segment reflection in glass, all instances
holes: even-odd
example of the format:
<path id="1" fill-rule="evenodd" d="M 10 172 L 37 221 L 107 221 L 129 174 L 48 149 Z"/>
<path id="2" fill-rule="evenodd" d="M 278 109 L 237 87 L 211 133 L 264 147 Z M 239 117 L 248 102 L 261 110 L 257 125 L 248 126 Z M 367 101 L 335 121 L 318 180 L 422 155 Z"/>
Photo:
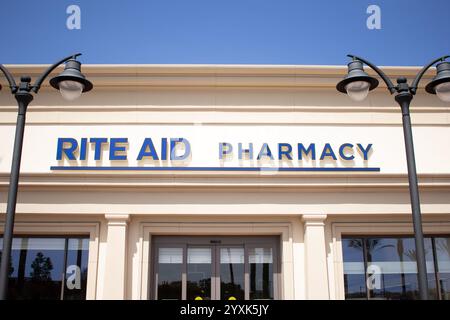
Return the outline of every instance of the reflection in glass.
<path id="1" fill-rule="evenodd" d="M 211 285 L 212 267 L 211 248 L 188 248 L 187 259 L 187 300 L 211 300 Z"/>
<path id="2" fill-rule="evenodd" d="M 342 240 L 343 250 L 345 293 L 347 299 L 419 299 L 415 242 L 413 237 L 388 237 L 382 238 L 374 237 L 372 238 L 348 238 Z M 434 262 L 433 243 L 431 238 L 425 238 L 425 247 L 429 293 L 431 299 L 439 299 L 436 287 L 436 276 Z"/>
<path id="3" fill-rule="evenodd" d="M 378 288 L 374 288 L 371 292 L 371 298 L 386 299 L 419 299 L 417 267 L 414 238 L 377 238 L 375 239 L 366 239 L 367 257 L 368 267 L 375 266 L 380 269 L 379 280 L 382 285 Z M 435 293 L 434 270 L 431 238 L 425 238 L 425 247 L 430 293 L 430 298 L 436 298 Z"/>
<path id="4" fill-rule="evenodd" d="M 168 299 L 181 299 L 182 291 L 182 278 L 183 248 L 159 248 L 158 255 L 158 286 L 157 297 L 159 300 Z"/>
<path id="5" fill-rule="evenodd" d="M 87 273 L 88 239 L 75 238 L 71 239 L 61 238 L 14 238 L 12 244 L 11 260 L 8 290 L 8 299 L 60 299 L 65 298 L 66 288 L 62 288 L 63 282 L 64 268 L 68 262 L 65 258 L 66 242 L 71 243 L 74 241 L 84 243 L 82 250 L 84 253 L 84 260 L 82 265 Z M 86 281 L 80 281 L 77 293 L 70 298 L 74 299 L 85 299 L 86 295 Z M 2 248 L 3 242 L 0 238 L 0 248 Z"/>
<path id="6" fill-rule="evenodd" d="M 87 279 L 88 261 L 89 239 L 80 239 L 68 239 L 68 245 L 67 260 L 64 291 L 64 300 L 78 300 L 83 299 L 86 295 Z"/>
<path id="7" fill-rule="evenodd" d="M 249 251 L 250 280 L 250 299 L 273 299 L 273 259 L 272 248 L 250 248 Z"/>
<path id="8" fill-rule="evenodd" d="M 445 238 L 435 238 L 435 244 L 437 265 L 438 279 L 440 288 L 441 296 L 442 300 L 450 300 L 450 237 Z"/>
<path id="9" fill-rule="evenodd" d="M 235 299 L 236 300 L 245 300 L 244 267 L 244 248 L 220 248 L 220 298 L 223 300 Z"/>
<path id="10" fill-rule="evenodd" d="M 364 265 L 363 239 L 343 239 L 342 241 L 344 265 L 344 274 L 345 296 L 346 299 L 367 299 L 365 268 Z"/>

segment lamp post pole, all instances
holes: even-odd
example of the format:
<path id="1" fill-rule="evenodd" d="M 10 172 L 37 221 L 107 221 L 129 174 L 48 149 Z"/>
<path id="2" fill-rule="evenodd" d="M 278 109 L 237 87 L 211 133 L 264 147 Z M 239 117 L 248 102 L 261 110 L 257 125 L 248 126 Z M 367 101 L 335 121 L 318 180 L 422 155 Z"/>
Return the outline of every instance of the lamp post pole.
<path id="1" fill-rule="evenodd" d="M 406 153 L 409 185 L 410 197 L 412 212 L 413 224 L 415 239 L 416 254 L 418 274 L 419 295 L 422 300 L 428 300 L 428 286 L 426 264 L 426 256 L 424 242 L 420 204 L 415 158 L 412 132 L 410 114 L 410 103 L 414 96 L 410 92 L 405 78 L 399 78 L 398 81 L 399 92 L 395 97 L 395 99 L 401 108 L 402 114 L 402 120 Z M 400 91 L 402 87 L 404 87 L 404 91 Z"/>
<path id="2" fill-rule="evenodd" d="M 424 243 L 417 176 L 411 124 L 410 113 L 410 104 L 417 90 L 419 82 L 427 70 L 436 63 L 440 62 L 437 66 L 437 74 L 429 84 L 425 88 L 428 93 L 437 94 L 439 98 L 446 102 L 450 102 L 450 63 L 444 60 L 450 56 L 444 56 L 432 61 L 421 69 L 414 79 L 410 86 L 407 82 L 407 79 L 403 77 L 397 78 L 397 85 L 394 85 L 384 72 L 368 61 L 359 57 L 352 55 L 347 55 L 354 60 L 348 64 L 348 75 L 336 85 L 337 90 L 343 93 L 347 93 L 351 98 L 357 101 L 363 100 L 367 95 L 369 91 L 375 89 L 378 85 L 378 80 L 365 73 L 363 69 L 363 63 L 370 67 L 382 78 L 391 94 L 395 94 L 395 100 L 400 106 L 402 113 L 402 120 L 406 154 L 409 186 L 413 225 L 415 240 L 419 293 L 421 300 L 428 300 L 428 287 L 426 263 L 426 255 Z"/>
<path id="3" fill-rule="evenodd" d="M 13 153 L 10 180 L 7 204 L 6 219 L 4 230 L 3 239 L 2 258 L 0 268 L 0 300 L 5 300 L 7 297 L 8 279 L 9 273 L 10 257 L 12 245 L 13 231 L 15 216 L 17 198 L 19 174 L 20 170 L 24 131 L 25 127 L 26 113 L 28 105 L 33 99 L 33 95 L 20 89 L 21 86 L 29 85 L 30 78 L 23 77 L 17 93 L 15 93 L 15 97 L 18 103 L 18 114 L 17 119 Z"/>
<path id="4" fill-rule="evenodd" d="M 18 188 L 22 151 L 27 109 L 29 104 L 33 99 L 31 92 L 37 93 L 46 77 L 57 67 L 61 64 L 67 62 L 64 71 L 59 75 L 50 80 L 50 84 L 61 92 L 62 96 L 68 99 L 74 99 L 84 92 L 90 91 L 93 87 L 91 82 L 87 80 L 81 72 L 81 64 L 74 59 L 81 54 L 74 54 L 59 61 L 51 66 L 31 86 L 31 78 L 27 76 L 22 77 L 18 87 L 11 73 L 4 66 L 0 64 L 0 71 L 4 74 L 8 81 L 11 92 L 14 95 L 18 105 L 18 112 L 11 169 L 10 180 L 7 203 L 7 207 L 3 237 L 3 243 L 0 268 L 0 300 L 6 300 L 8 295 L 8 282 L 11 252 L 12 248 L 13 234 Z"/>

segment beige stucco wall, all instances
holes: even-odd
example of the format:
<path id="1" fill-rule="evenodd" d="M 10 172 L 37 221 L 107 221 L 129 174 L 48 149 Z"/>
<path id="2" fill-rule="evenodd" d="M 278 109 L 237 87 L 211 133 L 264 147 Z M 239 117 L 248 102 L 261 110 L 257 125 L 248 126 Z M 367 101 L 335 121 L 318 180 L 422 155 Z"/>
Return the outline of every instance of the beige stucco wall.
<path id="1" fill-rule="evenodd" d="M 151 234 L 167 234 L 280 235 L 282 255 L 281 298 L 286 299 L 344 299 L 340 238 L 342 234 L 411 234 L 412 230 L 400 111 L 385 88 L 377 88 L 363 103 L 355 103 L 334 89 L 336 83 L 346 72 L 344 67 L 289 66 L 83 66 L 83 71 L 94 83 L 94 90 L 73 102 L 67 102 L 47 86 L 36 96 L 28 111 L 18 203 L 16 233 L 28 234 L 89 233 L 90 237 L 88 299 L 144 299 L 148 297 Z M 369 173 L 244 172 L 56 172 L 49 169 L 55 163 L 55 137 L 69 135 L 82 137 L 101 133 L 106 136 L 119 134 L 141 136 L 147 133 L 151 135 L 189 134 L 196 147 L 226 133 L 235 133 L 235 139 L 278 141 L 293 136 L 293 142 L 305 139 L 340 143 L 347 140 L 374 142 L 374 151 L 368 165 L 380 167 L 382 171 Z M 411 108 L 425 233 L 450 233 L 450 161 L 450 107 L 420 89 Z M 16 115 L 15 99 L 7 92 L 4 80 L 0 79 L 3 88 L 0 95 L 0 212 L 5 212 L 7 191 Z M 407 75 L 410 79 L 419 69 L 388 67 L 387 71 L 390 76 Z M 9 66 L 16 75 L 26 73 L 37 74 L 44 66 Z M 431 71 L 425 78 L 423 84 L 433 75 Z"/>

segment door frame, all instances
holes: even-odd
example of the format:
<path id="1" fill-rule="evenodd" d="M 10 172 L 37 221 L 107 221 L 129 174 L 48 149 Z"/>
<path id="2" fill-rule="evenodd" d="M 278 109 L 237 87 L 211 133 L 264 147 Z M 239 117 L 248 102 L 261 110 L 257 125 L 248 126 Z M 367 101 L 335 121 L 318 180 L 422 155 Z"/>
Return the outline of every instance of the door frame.
<path id="1" fill-rule="evenodd" d="M 157 285 L 158 263 L 157 255 L 160 247 L 177 247 L 183 249 L 182 273 L 181 277 L 182 283 L 182 293 L 181 300 L 187 299 L 187 251 L 189 247 L 211 247 L 211 300 L 220 300 L 220 248 L 235 247 L 244 247 L 244 288 L 245 300 L 249 300 L 250 296 L 250 274 L 248 258 L 248 252 L 249 248 L 262 247 L 268 247 L 272 248 L 273 266 L 273 299 L 277 300 L 281 298 L 281 290 L 280 286 L 281 274 L 281 251 L 280 253 L 281 237 L 278 235 L 251 235 L 247 236 L 229 235 L 214 236 L 202 235 L 197 236 L 175 235 L 152 235 L 151 244 L 149 256 L 151 257 L 149 265 L 151 271 L 149 279 L 149 299 L 157 299 Z"/>

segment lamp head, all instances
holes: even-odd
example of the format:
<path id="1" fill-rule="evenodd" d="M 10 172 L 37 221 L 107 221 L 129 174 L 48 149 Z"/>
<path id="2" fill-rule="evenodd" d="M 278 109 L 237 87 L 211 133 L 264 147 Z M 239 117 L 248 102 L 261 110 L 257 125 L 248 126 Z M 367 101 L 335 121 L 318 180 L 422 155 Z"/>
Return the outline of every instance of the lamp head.
<path id="1" fill-rule="evenodd" d="M 437 73 L 430 83 L 427 84 L 425 88 L 426 91 L 431 94 L 436 94 L 441 100 L 446 102 L 450 102 L 450 62 L 444 61 L 436 66 Z"/>
<path id="2" fill-rule="evenodd" d="M 93 87 L 92 83 L 88 80 L 85 77 L 81 72 L 81 63 L 75 59 L 71 59 L 66 62 L 64 70 L 61 73 L 50 80 L 50 85 L 56 89 L 58 89 L 63 97 L 68 100 L 74 100 L 80 96 L 82 92 L 86 92 L 90 91 Z"/>
<path id="3" fill-rule="evenodd" d="M 379 82 L 376 78 L 370 76 L 364 71 L 362 61 L 354 60 L 348 64 L 348 73 L 343 80 L 342 80 L 337 84 L 336 89 L 340 92 L 348 94 L 350 98 L 356 101 L 360 101 L 364 100 L 367 95 L 369 91 L 374 89 L 378 86 Z"/>

